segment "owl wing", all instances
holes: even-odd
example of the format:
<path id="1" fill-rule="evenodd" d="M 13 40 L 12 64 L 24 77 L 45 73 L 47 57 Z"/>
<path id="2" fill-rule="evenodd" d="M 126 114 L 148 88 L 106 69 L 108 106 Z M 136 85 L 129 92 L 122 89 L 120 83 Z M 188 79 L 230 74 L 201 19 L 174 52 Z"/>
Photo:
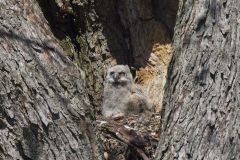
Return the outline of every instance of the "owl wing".
<path id="1" fill-rule="evenodd" d="M 141 86 L 139 85 L 135 85 L 137 84 L 133 85 L 133 86 L 131 90 L 132 95 L 131 96 L 132 103 L 136 104 L 134 105 L 138 104 L 144 107 L 143 109 L 150 110 L 152 109 L 152 105 L 153 105 L 148 97 L 144 92 Z"/>

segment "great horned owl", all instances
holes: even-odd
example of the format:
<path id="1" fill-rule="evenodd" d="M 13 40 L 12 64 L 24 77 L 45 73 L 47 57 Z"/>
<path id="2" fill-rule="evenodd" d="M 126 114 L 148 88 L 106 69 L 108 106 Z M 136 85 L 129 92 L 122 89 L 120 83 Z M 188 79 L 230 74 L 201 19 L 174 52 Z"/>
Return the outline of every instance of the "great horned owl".
<path id="1" fill-rule="evenodd" d="M 135 114 L 143 112 L 151 108 L 151 106 L 148 99 L 144 94 L 140 87 L 134 84 L 133 78 L 129 68 L 127 65 L 117 65 L 108 69 L 104 86 L 103 112 L 102 110 L 102 112 L 104 117 L 110 117 L 120 115 L 126 115 L 130 113 L 135 113 Z"/>

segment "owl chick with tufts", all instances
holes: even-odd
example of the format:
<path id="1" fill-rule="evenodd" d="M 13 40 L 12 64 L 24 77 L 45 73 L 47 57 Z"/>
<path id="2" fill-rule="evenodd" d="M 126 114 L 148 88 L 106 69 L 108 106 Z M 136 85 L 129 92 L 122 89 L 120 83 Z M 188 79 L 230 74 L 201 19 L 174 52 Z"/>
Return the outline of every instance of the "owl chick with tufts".
<path id="1" fill-rule="evenodd" d="M 149 100 L 140 87 L 135 84 L 134 83 L 132 75 L 128 66 L 126 65 L 117 65 L 108 69 L 104 85 L 104 89 L 103 108 L 102 112 L 104 117 L 111 117 L 124 116 L 130 114 L 139 114 L 151 109 L 151 104 Z"/>

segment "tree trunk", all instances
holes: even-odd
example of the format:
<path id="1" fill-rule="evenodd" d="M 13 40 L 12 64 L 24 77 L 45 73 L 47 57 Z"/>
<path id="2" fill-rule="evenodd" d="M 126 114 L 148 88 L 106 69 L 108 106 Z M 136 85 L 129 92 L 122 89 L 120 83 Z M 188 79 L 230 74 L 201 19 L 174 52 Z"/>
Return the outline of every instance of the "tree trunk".
<path id="1" fill-rule="evenodd" d="M 44 18 L 37 2 L 33 0 L 4 0 L 0 2 L 0 79 L 1 77 L 0 89 L 0 159 L 31 159 L 35 160 L 56 159 L 80 159 L 84 160 L 89 159 L 100 159 L 98 149 L 93 132 L 93 114 L 89 100 L 86 91 L 86 82 L 84 70 L 78 68 L 68 59 L 63 54 L 63 50 L 58 41 L 53 35 L 49 27 L 47 22 Z"/>
<path id="2" fill-rule="evenodd" d="M 239 41 L 240 27 L 239 23 L 240 15 L 239 11 L 240 5 L 240 1 L 236 0 L 223 1 L 213 0 L 200 0 L 196 1 L 192 0 L 182 0 L 179 7 L 178 16 L 175 28 L 173 48 L 173 56 L 169 67 L 163 103 L 163 114 L 162 131 L 159 144 L 158 151 L 156 155 L 157 159 L 218 159 L 240 159 L 240 89 L 240 66 L 239 62 L 240 58 L 240 39 Z"/>

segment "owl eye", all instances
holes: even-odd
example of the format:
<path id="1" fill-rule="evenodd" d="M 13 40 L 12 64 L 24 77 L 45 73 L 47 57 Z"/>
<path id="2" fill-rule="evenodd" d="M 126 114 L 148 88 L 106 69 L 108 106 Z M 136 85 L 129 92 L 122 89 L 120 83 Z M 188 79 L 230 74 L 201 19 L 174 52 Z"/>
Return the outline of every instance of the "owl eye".
<path id="1" fill-rule="evenodd" d="M 115 72 L 110 72 L 110 75 L 113 75 L 114 73 Z"/>

